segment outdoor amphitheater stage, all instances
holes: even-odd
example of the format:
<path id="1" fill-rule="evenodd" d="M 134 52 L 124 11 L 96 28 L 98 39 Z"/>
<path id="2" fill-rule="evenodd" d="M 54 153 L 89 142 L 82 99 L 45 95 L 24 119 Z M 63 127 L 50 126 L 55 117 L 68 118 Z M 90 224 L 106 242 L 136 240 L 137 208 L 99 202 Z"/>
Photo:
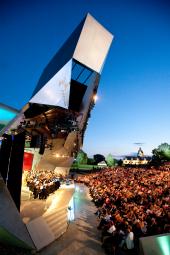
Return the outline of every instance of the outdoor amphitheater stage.
<path id="1" fill-rule="evenodd" d="M 20 214 L 24 223 L 25 223 L 28 230 L 31 236 L 35 246 L 37 250 L 39 250 L 46 246 L 55 240 L 63 234 L 67 229 L 69 222 L 74 219 L 74 204 L 73 195 L 75 190 L 75 186 L 73 182 L 68 185 L 64 183 L 60 187 L 59 189 L 52 193 L 45 199 L 37 199 L 39 198 L 34 199 L 32 193 L 26 187 L 22 189 L 21 199 L 22 197 L 21 205 Z"/>
<path id="2" fill-rule="evenodd" d="M 75 220 L 70 222 L 67 230 L 60 238 L 43 249 L 38 253 L 41 255 L 81 255 L 105 255 L 105 253 L 101 246 L 100 234 L 97 228 L 98 222 L 95 214 L 96 210 L 95 204 L 91 202 L 91 197 L 88 189 L 84 184 L 76 183 L 75 186 L 74 198 L 75 212 Z"/>
<path id="3" fill-rule="evenodd" d="M 29 194 L 27 189 L 22 189 L 22 204 L 20 213 L 23 221 L 24 221 L 33 241 L 34 245 L 41 255 L 55 255 L 53 254 L 64 255 L 68 254 L 73 255 L 85 254 L 84 255 L 92 254 L 90 255 L 105 255 L 104 251 L 101 247 L 100 236 L 97 227 L 98 224 L 95 213 L 96 209 L 95 205 L 91 201 L 91 197 L 88 189 L 84 184 L 72 182 L 70 185 L 62 184 L 58 190 L 48 196 L 47 200 L 34 199 L 31 193 Z"/>
<path id="4" fill-rule="evenodd" d="M 0 239 L 7 240 L 9 244 L 15 244 L 20 247 L 39 250 L 55 240 L 65 232 L 68 226 L 68 221 L 74 217 L 73 208 L 73 199 L 74 187 L 62 187 L 46 199 L 46 183 L 41 183 L 41 192 L 38 193 L 36 188 L 33 190 L 34 198 L 27 188 L 28 183 L 26 178 L 27 172 L 31 173 L 43 171 L 45 175 L 49 172 L 68 177 L 70 168 L 80 149 L 82 148 L 84 137 L 91 111 L 95 105 L 97 92 L 103 67 L 113 39 L 113 35 L 94 18 L 88 13 L 82 20 L 57 52 L 45 67 L 33 91 L 31 96 L 19 112 L 7 107 L 4 108 L 9 112 L 13 112 L 12 117 L 4 125 L 0 132 L 2 139 L 0 155 L 0 210 L 0 229 L 3 228 L 3 234 L 0 235 Z M 38 195 L 41 200 L 34 199 Z M 42 179 L 52 179 L 45 177 Z"/>

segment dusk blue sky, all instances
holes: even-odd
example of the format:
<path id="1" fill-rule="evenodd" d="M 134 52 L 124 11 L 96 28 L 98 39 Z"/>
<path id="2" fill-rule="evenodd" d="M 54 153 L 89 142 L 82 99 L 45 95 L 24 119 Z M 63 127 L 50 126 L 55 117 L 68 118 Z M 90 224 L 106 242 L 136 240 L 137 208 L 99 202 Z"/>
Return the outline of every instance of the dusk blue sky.
<path id="1" fill-rule="evenodd" d="M 29 100 L 41 74 L 46 65 L 78 24 L 88 12 L 110 31 L 115 37 L 113 42 L 104 67 L 98 92 L 99 99 L 91 115 L 86 132 L 83 149 L 91 156 L 97 153 L 119 155 L 130 154 L 138 150 L 139 146 L 133 143 L 144 143 L 142 147 L 145 154 L 151 154 L 151 150 L 163 142 L 170 142 L 170 118 L 169 114 L 170 108 L 170 7 L 164 0 L 160 1 L 100 0 L 78 0 L 46 1 L 40 0 L 34 1 L 0 0 L 0 86 L 1 90 L 0 97 L 0 102 L 4 103 L 19 109 Z"/>

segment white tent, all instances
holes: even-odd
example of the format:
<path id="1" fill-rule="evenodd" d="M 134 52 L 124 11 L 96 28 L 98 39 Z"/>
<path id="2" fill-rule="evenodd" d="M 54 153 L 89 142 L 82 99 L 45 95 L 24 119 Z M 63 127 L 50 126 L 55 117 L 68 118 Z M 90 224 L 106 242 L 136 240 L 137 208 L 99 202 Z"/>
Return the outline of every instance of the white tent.
<path id="1" fill-rule="evenodd" d="M 98 163 L 97 166 L 100 167 L 107 167 L 107 165 L 105 161 L 102 161 Z"/>

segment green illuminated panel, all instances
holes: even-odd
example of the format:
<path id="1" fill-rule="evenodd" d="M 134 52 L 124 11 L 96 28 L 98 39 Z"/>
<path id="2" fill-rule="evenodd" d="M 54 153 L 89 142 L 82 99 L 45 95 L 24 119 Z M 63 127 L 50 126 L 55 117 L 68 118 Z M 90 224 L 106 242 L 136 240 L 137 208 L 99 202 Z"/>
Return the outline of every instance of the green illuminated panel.
<path id="1" fill-rule="evenodd" d="M 16 115 L 17 114 L 13 112 L 5 109 L 0 109 L 0 124 L 6 124 L 13 119 Z"/>
<path id="2" fill-rule="evenodd" d="M 27 249 L 31 249 L 28 245 L 21 240 L 20 240 L 15 236 L 8 231 L 4 228 L 0 226 L 0 242 L 6 244 L 6 245 L 10 245 L 19 247 Z"/>
<path id="3" fill-rule="evenodd" d="M 149 237 L 140 238 L 141 247 L 143 251 L 142 254 L 147 255 L 170 255 L 170 234 L 162 234 L 164 235 L 147 236 Z"/>
<path id="4" fill-rule="evenodd" d="M 160 254 L 165 255 L 170 255 L 170 234 L 168 237 L 168 235 L 166 236 L 161 236 L 157 238 L 157 242 L 159 246 L 159 249 L 160 247 L 162 253 Z"/>

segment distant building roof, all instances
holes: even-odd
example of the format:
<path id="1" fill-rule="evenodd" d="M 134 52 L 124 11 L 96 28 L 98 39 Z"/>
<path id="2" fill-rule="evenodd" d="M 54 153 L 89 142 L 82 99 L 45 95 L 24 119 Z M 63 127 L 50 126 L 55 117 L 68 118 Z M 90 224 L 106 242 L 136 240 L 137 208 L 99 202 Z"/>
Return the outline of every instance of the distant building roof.
<path id="1" fill-rule="evenodd" d="M 125 156 L 124 160 L 138 160 L 136 159 L 141 160 L 145 160 L 145 159 L 149 160 L 152 158 L 150 156 L 142 157 L 129 156 Z"/>

